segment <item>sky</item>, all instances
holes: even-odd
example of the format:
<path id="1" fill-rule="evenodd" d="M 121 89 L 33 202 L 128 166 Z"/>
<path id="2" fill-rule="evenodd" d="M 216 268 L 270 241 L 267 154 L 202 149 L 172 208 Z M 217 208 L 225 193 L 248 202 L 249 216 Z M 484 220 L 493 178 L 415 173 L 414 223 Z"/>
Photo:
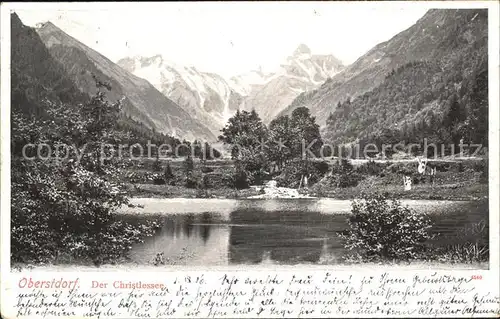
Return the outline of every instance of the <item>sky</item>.
<path id="1" fill-rule="evenodd" d="M 141 3 L 107 4 L 87 3 L 83 6 L 69 3 L 62 7 L 62 3 L 46 4 L 33 9 L 33 5 L 14 9 L 25 25 L 34 26 L 40 22 L 50 21 L 70 35 L 116 62 L 121 58 L 134 55 L 148 56 L 160 54 L 166 59 L 181 65 L 194 66 L 201 71 L 212 72 L 228 77 L 255 69 L 259 66 L 269 71 L 279 66 L 302 43 L 307 44 L 314 54 L 332 54 L 348 65 L 377 44 L 386 40 L 409 27 L 425 14 L 428 8 L 423 6 L 407 5 L 403 3 L 387 5 L 364 2 L 353 3 L 343 2 L 237 2 L 188 3 L 168 2 L 164 3 Z"/>

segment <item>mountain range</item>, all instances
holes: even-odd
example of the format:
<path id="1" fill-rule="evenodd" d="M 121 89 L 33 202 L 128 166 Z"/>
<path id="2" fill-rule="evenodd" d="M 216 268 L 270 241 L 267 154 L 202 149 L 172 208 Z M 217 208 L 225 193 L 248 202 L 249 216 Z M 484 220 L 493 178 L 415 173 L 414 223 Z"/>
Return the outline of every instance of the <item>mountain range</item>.
<path id="1" fill-rule="evenodd" d="M 443 116 L 445 105 L 442 101 L 472 82 L 470 74 L 482 72 L 487 64 L 487 11 L 467 9 L 436 9 L 429 11 L 412 26 L 386 41 L 375 46 L 347 67 L 334 56 L 313 54 L 307 45 L 301 44 L 272 71 L 254 70 L 227 78 L 189 66 L 179 65 L 162 55 L 125 57 L 115 63 L 67 34 L 50 22 L 42 24 L 36 30 L 38 41 L 32 31 L 27 39 L 19 34 L 17 50 L 13 57 L 13 77 L 18 86 L 14 94 L 32 94 L 31 85 L 38 93 L 45 82 L 56 91 L 66 90 L 72 94 L 59 96 L 69 99 L 76 94 L 92 94 L 96 92 L 94 76 L 112 85 L 109 100 L 124 99 L 124 113 L 154 130 L 189 140 L 198 139 L 215 140 L 228 119 L 238 110 L 256 110 L 265 124 L 281 115 L 290 115 L 294 109 L 303 106 L 308 107 L 326 136 L 338 140 L 347 141 L 341 135 L 355 139 L 362 133 L 370 134 L 386 126 L 399 123 L 407 115 L 415 119 L 422 110 Z M 29 74 L 34 72 L 41 78 L 38 84 L 31 83 Z M 20 24 L 19 29 L 26 28 L 14 13 L 13 24 Z M 467 103 L 465 94 L 461 94 L 462 103 Z M 40 68 L 51 69 L 44 75 Z M 37 43 L 43 41 L 44 49 Z M 54 72 L 62 76 L 51 76 Z"/>
<path id="2" fill-rule="evenodd" d="M 318 89 L 306 92 L 297 97 L 281 114 L 290 114 L 297 107 L 306 106 L 318 120 L 320 125 L 324 126 L 330 113 L 334 111 L 338 103 L 360 96 L 380 85 L 385 79 L 388 73 L 395 69 L 413 61 L 435 61 L 444 68 L 453 68 L 460 57 L 458 53 L 464 47 L 472 48 L 480 42 L 476 40 L 487 37 L 487 24 L 485 18 L 486 10 L 448 9 L 431 9 L 412 26 L 396 35 L 388 41 L 378 44 L 342 71 L 321 85 Z"/>
<path id="3" fill-rule="evenodd" d="M 195 119 L 208 126 L 212 133 L 217 136 L 226 122 L 238 109 L 242 99 L 242 96 L 234 90 L 225 79 L 218 75 L 213 73 L 202 72 L 193 67 L 181 66 L 165 59 L 160 55 L 156 55 L 151 57 L 144 57 L 138 56 L 131 58 L 123 58 L 117 62 L 118 65 L 137 76 L 147 80 L 158 90 L 164 95 L 175 102 L 182 107 Z"/>
<path id="4" fill-rule="evenodd" d="M 320 121 L 327 119 L 322 135 L 329 143 L 340 144 L 358 141 L 381 141 L 389 144 L 403 141 L 416 143 L 425 139 L 441 144 L 458 144 L 462 139 L 467 143 L 488 145 L 488 13 L 486 9 L 451 9 L 447 10 L 431 10 L 413 26 L 387 42 L 377 46 L 349 67 L 344 74 L 340 74 L 317 90 L 302 96 L 291 106 L 307 105 Z"/>
<path id="5" fill-rule="evenodd" d="M 314 55 L 306 44 L 300 44 L 294 52 L 280 65 L 276 71 L 266 76 L 266 81 L 261 84 L 253 84 L 250 92 L 243 101 L 241 108 L 247 110 L 255 109 L 265 123 L 268 123 L 282 111 L 300 94 L 316 88 L 330 78 L 337 74 L 345 68 L 342 62 L 332 55 Z"/>
<path id="6" fill-rule="evenodd" d="M 134 119 L 159 132 L 190 140 L 197 138 L 201 138 L 214 141 L 215 137 L 204 124 L 192 118 L 189 113 L 157 90 L 147 81 L 128 72 L 101 54 L 81 43 L 67 34 L 50 22 L 40 24 L 36 31 L 47 48 L 51 56 L 63 66 L 66 72 L 79 90 L 89 94 L 94 94 L 97 90 L 93 76 L 97 77 L 100 81 L 109 82 L 112 88 L 108 95 L 109 100 L 119 100 L 124 98 L 123 109 L 126 114 Z"/>
<path id="7" fill-rule="evenodd" d="M 182 66 L 168 60 L 159 54 L 151 57 L 136 56 L 123 58 L 116 63 L 121 67 L 137 76 L 147 80 L 166 96 L 183 107 L 196 119 L 207 125 L 215 135 L 219 134 L 221 129 L 232 115 L 239 109 L 246 110 L 256 109 L 264 122 L 269 122 L 299 94 L 310 89 L 315 88 L 344 68 L 343 64 L 332 55 L 313 55 L 306 45 L 302 44 L 273 72 L 264 73 L 261 69 L 255 70 L 226 79 L 214 73 L 202 72 L 194 67 Z"/>

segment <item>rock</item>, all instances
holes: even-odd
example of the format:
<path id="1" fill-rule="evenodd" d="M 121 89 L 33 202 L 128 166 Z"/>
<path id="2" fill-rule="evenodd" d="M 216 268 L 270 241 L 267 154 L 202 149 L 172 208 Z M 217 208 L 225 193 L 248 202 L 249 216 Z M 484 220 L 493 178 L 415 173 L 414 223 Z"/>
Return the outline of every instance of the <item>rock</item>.
<path id="1" fill-rule="evenodd" d="M 286 198 L 314 198 L 306 194 L 304 195 L 300 194 L 297 189 L 288 188 L 284 187 L 276 187 L 277 183 L 276 181 L 269 181 L 262 190 L 264 190 L 264 194 L 257 195 L 248 197 L 249 198 L 261 198 L 265 199 Z"/>

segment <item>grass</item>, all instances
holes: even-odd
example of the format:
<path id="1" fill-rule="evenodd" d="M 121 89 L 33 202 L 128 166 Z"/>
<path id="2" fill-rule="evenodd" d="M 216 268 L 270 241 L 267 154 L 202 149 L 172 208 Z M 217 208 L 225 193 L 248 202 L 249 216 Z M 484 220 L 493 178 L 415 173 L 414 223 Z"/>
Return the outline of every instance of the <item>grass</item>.
<path id="1" fill-rule="evenodd" d="M 488 184 L 478 184 L 474 185 L 461 186 L 449 185 L 439 185 L 432 187 L 425 185 L 414 185 L 410 191 L 404 191 L 402 185 L 376 185 L 369 187 L 364 187 L 360 186 L 345 188 L 338 188 L 316 187 L 307 192 L 309 195 L 317 197 L 326 197 L 340 199 L 352 199 L 359 198 L 362 194 L 369 193 L 387 193 L 389 197 L 397 199 L 408 199 L 439 200 L 461 200 L 465 201 L 472 200 L 477 200 L 485 197 L 488 193 Z"/>
<path id="2" fill-rule="evenodd" d="M 446 171 L 438 171 L 434 187 L 428 183 L 412 185 L 411 191 L 404 191 L 401 171 L 416 171 L 416 161 L 402 162 L 390 162 L 378 164 L 381 171 L 375 174 L 363 173 L 363 179 L 356 187 L 340 188 L 329 184 L 327 176 L 306 190 L 302 189 L 300 192 L 316 197 L 323 197 L 341 199 L 354 199 L 368 193 L 386 193 L 389 197 L 399 199 L 450 200 L 478 200 L 488 196 L 488 184 L 482 177 L 482 173 L 477 160 L 470 160 L 461 165 L 457 162 L 446 162 Z M 182 158 L 170 161 L 170 165 L 174 176 L 172 185 L 154 185 L 149 174 L 163 175 L 163 170 L 153 172 L 152 167 L 155 160 L 143 160 L 124 170 L 119 178 L 123 182 L 127 183 L 129 196 L 136 197 L 170 198 L 174 197 L 197 198 L 242 198 L 259 194 L 252 189 L 235 190 L 216 181 L 207 190 L 193 189 L 185 187 L 185 175 Z M 201 170 L 202 166 L 211 170 L 210 175 L 229 176 L 233 174 L 233 161 L 225 159 L 209 160 L 203 165 L 195 158 L 195 168 L 194 173 L 198 176 L 202 176 Z M 139 180 L 129 180 L 127 174 L 133 173 L 139 176 Z M 166 161 L 160 160 L 162 169 L 166 166 Z M 355 169 L 364 164 L 354 162 Z M 336 161 L 330 161 L 329 165 L 333 165 Z"/>
<path id="3" fill-rule="evenodd" d="M 487 244 L 481 244 L 478 242 L 469 242 L 461 244 L 448 245 L 439 249 L 435 252 L 437 260 L 441 262 L 454 263 L 472 263 L 485 262 L 489 260 L 489 249 Z"/>

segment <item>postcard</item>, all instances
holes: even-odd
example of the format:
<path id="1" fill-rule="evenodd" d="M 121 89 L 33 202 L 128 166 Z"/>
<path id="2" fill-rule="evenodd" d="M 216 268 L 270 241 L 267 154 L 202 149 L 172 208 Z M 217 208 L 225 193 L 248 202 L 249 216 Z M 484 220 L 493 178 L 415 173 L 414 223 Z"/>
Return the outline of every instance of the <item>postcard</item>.
<path id="1" fill-rule="evenodd" d="M 495 1 L 337 2 L 222 2 L 32 3 L 1 3 L 1 310 L 2 318 L 188 318 L 499 317 L 499 292 L 499 3 Z"/>

